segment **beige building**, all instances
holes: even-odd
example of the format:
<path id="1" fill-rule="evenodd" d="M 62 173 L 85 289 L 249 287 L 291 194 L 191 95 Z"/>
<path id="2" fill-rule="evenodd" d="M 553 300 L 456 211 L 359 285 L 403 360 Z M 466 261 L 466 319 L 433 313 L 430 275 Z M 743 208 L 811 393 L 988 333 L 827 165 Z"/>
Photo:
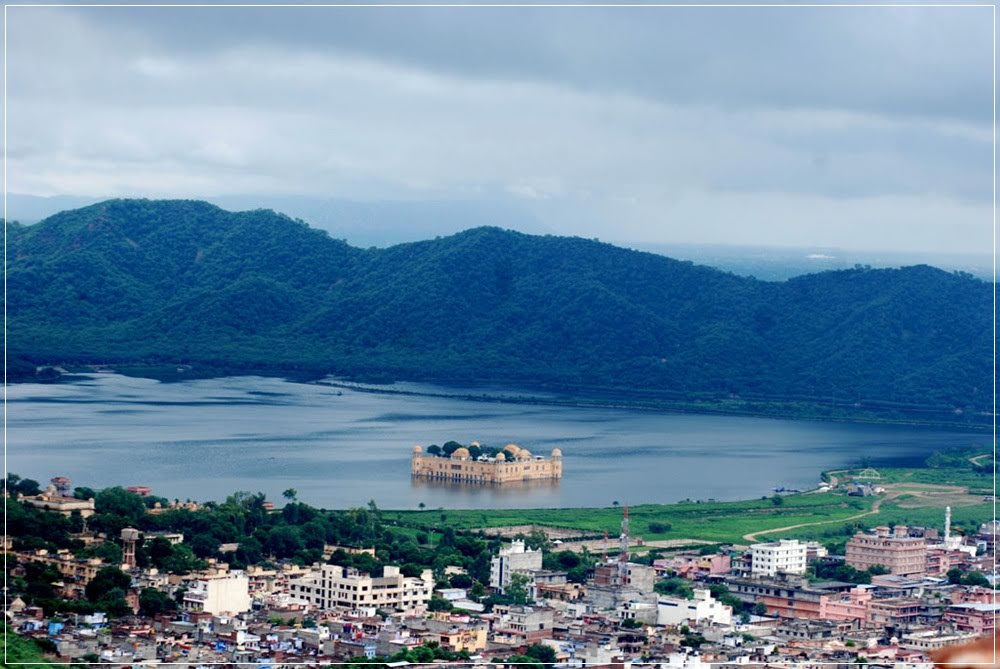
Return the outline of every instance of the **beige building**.
<path id="1" fill-rule="evenodd" d="M 204 612 L 217 615 L 223 613 L 234 614 L 243 613 L 251 609 L 251 598 L 249 592 L 249 578 L 243 571 L 232 571 L 198 579 L 190 582 L 183 596 L 183 610 L 190 612 Z"/>
<path id="2" fill-rule="evenodd" d="M 95 499 L 79 499 L 62 495 L 56 490 L 55 486 L 48 486 L 46 490 L 35 496 L 19 496 L 19 500 L 39 509 L 56 512 L 69 518 L 75 512 L 79 512 L 82 518 L 87 518 L 95 514 Z"/>
<path id="3" fill-rule="evenodd" d="M 100 570 L 109 565 L 99 558 L 78 558 L 65 548 L 52 553 L 44 549 L 40 549 L 32 552 L 10 553 L 10 559 L 23 563 L 34 562 L 53 566 L 57 569 L 64 580 L 61 589 L 62 596 L 70 599 L 83 597 L 86 585 L 93 579 Z"/>
<path id="4" fill-rule="evenodd" d="M 927 546 L 924 537 L 910 537 L 906 526 L 897 525 L 892 533 L 888 526 L 879 526 L 870 534 L 858 533 L 846 543 L 846 564 L 859 570 L 865 570 L 876 565 L 884 566 L 894 575 L 924 575 L 927 569 Z"/>
<path id="5" fill-rule="evenodd" d="M 560 448 L 553 449 L 549 458 L 534 455 L 528 450 L 509 443 L 496 457 L 483 456 L 473 459 L 466 447 L 458 448 L 448 457 L 423 454 L 422 446 L 415 446 L 412 453 L 411 476 L 436 480 L 492 484 L 541 479 L 560 479 L 562 475 L 562 454 Z"/>
<path id="6" fill-rule="evenodd" d="M 430 600 L 434 584 L 431 570 L 424 570 L 419 578 L 402 576 L 398 567 L 386 565 L 380 578 L 354 569 L 333 565 L 322 565 L 319 572 L 289 583 L 289 593 L 294 601 L 305 603 L 322 610 L 337 609 L 353 611 L 377 608 L 407 612 L 422 612 Z"/>

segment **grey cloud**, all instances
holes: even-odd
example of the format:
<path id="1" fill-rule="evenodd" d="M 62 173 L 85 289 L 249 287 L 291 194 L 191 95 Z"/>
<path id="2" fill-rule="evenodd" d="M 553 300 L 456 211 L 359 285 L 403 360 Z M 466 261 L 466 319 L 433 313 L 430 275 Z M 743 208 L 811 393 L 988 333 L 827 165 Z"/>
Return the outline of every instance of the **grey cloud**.
<path id="1" fill-rule="evenodd" d="M 10 9 L 8 15 L 8 151 L 10 189 L 37 194 L 192 196 L 247 194 L 384 199 L 515 201 L 553 231 L 623 240 L 762 243 L 922 249 L 980 250 L 991 240 L 992 162 L 992 36 L 972 11 L 904 10 L 641 9 L 637 10 L 389 9 Z"/>
<path id="2" fill-rule="evenodd" d="M 992 16 L 990 7 L 890 7 L 847 8 L 806 6 L 800 8 L 732 7 L 532 8 L 199 8 L 183 10 L 158 8 L 78 9 L 80 14 L 104 23 L 142 29 L 151 42 L 166 48 L 200 52 L 250 44 L 283 48 L 335 49 L 385 61 L 463 76 L 559 82 L 592 91 L 621 93 L 670 102 L 734 106 L 845 109 L 877 113 L 947 116 L 984 122 L 992 118 Z"/>

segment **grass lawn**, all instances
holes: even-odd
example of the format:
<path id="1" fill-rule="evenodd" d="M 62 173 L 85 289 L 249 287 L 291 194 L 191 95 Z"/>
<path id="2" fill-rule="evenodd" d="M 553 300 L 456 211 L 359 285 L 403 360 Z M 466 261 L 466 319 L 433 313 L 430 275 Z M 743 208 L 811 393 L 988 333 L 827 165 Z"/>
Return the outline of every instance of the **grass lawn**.
<path id="1" fill-rule="evenodd" d="M 683 503 L 664 505 L 641 505 L 630 508 L 631 533 L 647 540 L 691 539 L 730 543 L 740 543 L 744 534 L 749 532 L 815 522 L 835 522 L 870 510 L 874 498 L 853 498 L 837 493 L 786 495 L 781 505 L 775 505 L 770 498 L 735 502 Z M 396 519 L 404 525 L 441 528 L 449 526 L 459 529 L 534 524 L 575 529 L 596 536 L 606 531 L 612 536 L 617 536 L 622 516 L 622 509 L 614 507 L 598 508 L 546 509 L 484 511 L 480 510 L 441 510 L 383 512 L 386 517 Z M 648 529 L 651 522 L 670 523 L 670 531 L 655 534 Z"/>
<path id="2" fill-rule="evenodd" d="M 853 518 L 872 510 L 876 497 L 848 497 L 842 489 L 831 492 L 785 495 L 778 506 L 769 498 L 732 502 L 684 502 L 675 504 L 634 506 L 630 508 L 631 534 L 646 540 L 696 540 L 723 543 L 745 543 L 744 534 L 799 525 L 807 526 L 763 535 L 757 540 L 772 540 L 783 537 L 827 541 L 840 541 L 862 528 L 895 523 L 943 529 L 945 505 L 953 506 L 953 524 L 968 532 L 993 517 L 993 503 L 981 501 L 974 496 L 994 493 L 992 475 L 977 473 L 970 466 L 932 468 L 879 468 L 882 478 L 875 484 L 908 483 L 967 487 L 973 498 L 958 489 L 951 495 L 921 495 L 907 489 L 898 490 L 895 499 L 882 497 L 879 513 Z M 623 509 L 616 507 L 597 508 L 477 510 L 386 511 L 384 516 L 397 520 L 402 526 L 429 532 L 447 527 L 463 530 L 476 528 L 533 525 L 576 529 L 588 536 L 598 537 L 606 531 L 612 538 L 618 535 Z M 669 531 L 656 533 L 650 531 L 650 523 L 667 524 Z M 837 474 L 841 482 L 848 481 L 855 471 Z"/>
<path id="3" fill-rule="evenodd" d="M 971 468 L 879 468 L 878 471 L 881 475 L 881 479 L 872 482 L 877 483 L 921 483 L 939 485 L 951 485 L 967 487 L 970 492 L 981 494 L 993 494 L 993 478 L 992 473 L 977 473 Z M 861 470 L 851 470 L 845 477 L 848 481 L 851 476 Z"/>

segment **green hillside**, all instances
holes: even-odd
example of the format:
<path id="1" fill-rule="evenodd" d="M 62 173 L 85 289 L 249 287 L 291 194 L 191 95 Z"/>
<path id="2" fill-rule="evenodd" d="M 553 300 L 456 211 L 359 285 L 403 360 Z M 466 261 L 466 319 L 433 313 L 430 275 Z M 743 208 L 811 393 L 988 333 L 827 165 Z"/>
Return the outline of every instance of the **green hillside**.
<path id="1" fill-rule="evenodd" d="M 271 210 L 234 213 L 197 201 L 116 200 L 62 213 L 32 226 L 8 225 L 8 344 L 14 370 L 25 363 L 184 363 L 231 372 L 296 372 L 559 387 L 582 393 L 691 398 L 774 400 L 809 404 L 834 401 L 866 411 L 910 413 L 960 421 L 983 421 L 992 401 L 992 286 L 969 276 L 923 266 L 827 272 L 771 283 L 585 239 L 529 235 L 482 227 L 448 237 L 380 249 L 357 249 Z"/>
<path id="2" fill-rule="evenodd" d="M 53 667 L 52 663 L 45 659 L 39 646 L 34 640 L 17 635 L 11 627 L 5 624 L 3 631 L 3 650 L 0 654 L 0 666 L 30 665 L 44 667 Z"/>

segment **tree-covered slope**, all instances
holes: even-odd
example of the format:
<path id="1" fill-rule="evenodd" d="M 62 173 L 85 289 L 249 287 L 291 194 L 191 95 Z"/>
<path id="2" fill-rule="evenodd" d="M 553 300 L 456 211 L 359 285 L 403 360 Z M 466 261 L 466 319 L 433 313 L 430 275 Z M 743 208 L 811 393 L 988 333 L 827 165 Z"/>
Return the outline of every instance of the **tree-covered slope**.
<path id="1" fill-rule="evenodd" d="M 19 636 L 6 622 L 3 627 L 2 650 L 0 654 L 0 666 L 29 666 L 50 667 L 54 665 L 45 658 L 38 642 L 31 638 Z"/>
<path id="2" fill-rule="evenodd" d="M 778 283 L 763 282 L 680 261 L 582 239 L 528 235 L 480 227 L 453 236 L 381 249 L 356 249 L 290 218 L 268 211 L 230 213 L 202 202 L 116 200 L 62 213 L 32 226 L 8 226 L 8 346 L 14 357 L 39 362 L 131 362 L 156 360 L 218 366 L 225 369 L 299 369 L 317 373 L 383 373 L 394 377 L 491 382 L 542 383 L 690 397 L 747 397 L 929 405 L 946 410 L 985 411 L 991 402 L 992 286 L 971 277 L 921 266 L 892 270 L 857 269 L 809 275 Z"/>

